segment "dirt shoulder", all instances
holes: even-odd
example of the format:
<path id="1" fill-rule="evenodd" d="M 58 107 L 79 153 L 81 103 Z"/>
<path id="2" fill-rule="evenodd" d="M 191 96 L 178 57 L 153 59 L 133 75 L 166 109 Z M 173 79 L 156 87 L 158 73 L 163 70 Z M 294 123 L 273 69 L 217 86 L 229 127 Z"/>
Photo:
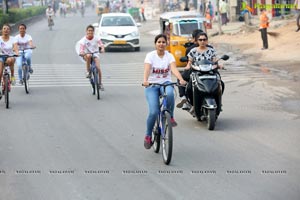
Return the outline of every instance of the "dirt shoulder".
<path id="1" fill-rule="evenodd" d="M 267 73 L 269 72 L 279 76 L 278 82 L 271 84 L 286 84 L 291 89 L 297 93 L 300 98 L 300 89 L 299 85 L 300 79 L 300 32 L 295 32 L 296 26 L 296 21 L 287 21 L 280 26 L 268 29 L 269 32 L 275 32 L 279 34 L 278 38 L 268 35 L 269 50 L 261 50 L 262 46 L 262 41 L 260 33 L 257 28 L 247 29 L 246 31 L 246 27 L 242 27 L 240 32 L 233 34 L 227 34 L 216 36 L 210 38 L 210 43 L 217 46 L 226 46 L 228 50 L 238 54 L 242 54 L 249 64 L 260 67 L 263 71 Z"/>

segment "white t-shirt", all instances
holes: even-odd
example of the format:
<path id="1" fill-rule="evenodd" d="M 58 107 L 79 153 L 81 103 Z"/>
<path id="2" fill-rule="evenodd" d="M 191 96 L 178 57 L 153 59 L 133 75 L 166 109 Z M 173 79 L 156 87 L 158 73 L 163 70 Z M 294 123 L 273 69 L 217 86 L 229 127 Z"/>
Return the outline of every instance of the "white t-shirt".
<path id="1" fill-rule="evenodd" d="M 175 62 L 175 60 L 174 56 L 167 51 L 165 51 L 163 58 L 160 58 L 158 55 L 156 50 L 153 51 L 148 53 L 145 58 L 144 63 L 147 63 L 151 65 L 151 69 L 150 74 L 148 80 L 151 83 L 159 83 L 161 84 L 167 81 L 172 81 L 171 78 L 171 68 L 170 64 L 173 62 Z"/>
<path id="2" fill-rule="evenodd" d="M 0 54 L 14 55 L 12 54 L 14 54 L 13 47 L 13 46 L 16 42 L 14 37 L 12 36 L 10 36 L 8 41 L 4 42 L 6 41 L 3 41 L 2 37 L 0 37 L 0 52 L 1 50 Z"/>
<path id="3" fill-rule="evenodd" d="M 90 40 L 86 38 L 86 36 L 83 37 L 79 42 L 79 53 L 82 54 L 88 53 L 99 52 L 99 47 L 102 47 L 103 45 L 103 44 L 100 38 L 94 35 L 93 39 Z M 96 53 L 98 54 L 94 54 L 94 56 L 99 58 L 100 54 L 101 53 Z"/>
<path id="4" fill-rule="evenodd" d="M 18 45 L 19 50 L 23 50 L 24 49 L 29 48 L 31 47 L 29 43 L 31 40 L 32 42 L 32 37 L 30 35 L 26 34 L 25 34 L 23 38 L 20 34 L 19 34 L 15 36 L 15 39 Z M 25 52 L 29 52 L 33 50 L 30 49 L 26 49 L 28 50 L 25 50 Z"/>

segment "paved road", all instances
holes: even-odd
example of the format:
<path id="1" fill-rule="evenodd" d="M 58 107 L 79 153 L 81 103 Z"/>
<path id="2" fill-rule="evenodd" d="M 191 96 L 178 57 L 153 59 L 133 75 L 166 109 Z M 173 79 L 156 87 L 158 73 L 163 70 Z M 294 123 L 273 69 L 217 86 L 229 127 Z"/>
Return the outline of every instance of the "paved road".
<path id="1" fill-rule="evenodd" d="M 299 152 L 299 116 L 283 111 L 278 99 L 284 95 L 295 95 L 284 88 L 273 88 L 267 85 L 265 80 L 276 80 L 277 76 L 262 73 L 254 68 L 247 67 L 247 63 L 236 66 L 234 61 L 243 62 L 240 55 L 233 55 L 227 66 L 228 71 L 221 71 L 226 84 L 224 99 L 224 111 L 218 120 L 215 131 L 208 131 L 204 124 L 199 123 L 187 113 L 176 109 L 176 118 L 179 125 L 174 131 L 174 151 L 171 166 L 165 166 L 160 155 L 144 149 L 143 138 L 147 108 L 141 83 L 143 71 L 143 60 L 147 52 L 153 49 L 153 37 L 150 33 L 159 23 L 149 22 L 141 27 L 143 41 L 141 52 L 108 52 L 102 55 L 103 59 L 104 82 L 106 91 L 102 93 L 102 98 L 99 102 L 91 93 L 90 87 L 84 77 L 85 69 L 75 53 L 74 46 L 84 33 L 87 24 L 95 22 L 97 17 L 89 13 L 84 19 L 78 16 L 56 19 L 54 31 L 47 31 L 46 19 L 29 26 L 28 31 L 33 37 L 38 48 L 34 52 L 33 62 L 35 70 L 31 80 L 31 93 L 27 95 L 22 87 L 13 87 L 11 94 L 11 108 L 6 111 L 3 101 L 0 102 L 0 199 L 11 200 L 51 199 L 62 200 L 137 199 L 237 199 L 251 200 L 255 199 L 278 200 L 284 199 L 298 200 L 300 196 L 299 189 L 300 167 Z"/>

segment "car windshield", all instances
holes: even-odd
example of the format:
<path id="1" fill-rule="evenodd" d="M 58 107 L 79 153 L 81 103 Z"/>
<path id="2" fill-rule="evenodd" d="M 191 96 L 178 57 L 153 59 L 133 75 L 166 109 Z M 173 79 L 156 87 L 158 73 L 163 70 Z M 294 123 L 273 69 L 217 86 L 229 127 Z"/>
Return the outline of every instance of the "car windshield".
<path id="1" fill-rule="evenodd" d="M 182 20 L 178 22 L 178 27 L 177 25 L 174 31 L 174 34 L 179 35 L 190 35 L 194 30 L 199 29 L 199 24 L 197 20 Z"/>
<path id="2" fill-rule="evenodd" d="M 135 26 L 135 25 L 131 18 L 126 16 L 114 16 L 110 17 L 105 17 L 103 18 L 101 26 Z"/>

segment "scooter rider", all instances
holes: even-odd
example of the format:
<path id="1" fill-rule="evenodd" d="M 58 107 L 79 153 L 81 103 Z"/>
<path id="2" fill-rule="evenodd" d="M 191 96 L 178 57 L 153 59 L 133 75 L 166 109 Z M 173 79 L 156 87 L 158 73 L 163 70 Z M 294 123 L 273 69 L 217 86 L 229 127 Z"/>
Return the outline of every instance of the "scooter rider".
<path id="1" fill-rule="evenodd" d="M 206 33 L 202 32 L 199 32 L 195 38 L 199 46 L 198 47 L 194 47 L 188 54 L 188 63 L 186 67 L 185 68 L 186 70 L 190 69 L 193 62 L 203 60 L 208 60 L 214 62 L 217 60 L 216 57 L 216 52 L 213 47 L 207 46 L 208 42 L 208 38 Z M 192 84 L 190 80 L 187 86 L 187 96 L 192 106 L 193 104 L 193 95 Z M 190 112 L 193 112 L 193 108 L 191 108 Z M 224 87 L 223 88 L 224 83 L 223 82 L 222 87 L 223 89 Z M 219 66 L 217 67 L 221 68 L 223 67 Z M 222 94 L 223 92 L 224 88 L 223 90 L 222 88 Z"/>
<path id="2" fill-rule="evenodd" d="M 190 105 L 185 102 L 187 102 L 186 93 L 186 87 L 182 86 L 178 86 L 179 96 L 181 100 L 176 106 L 177 108 L 181 108 L 185 110 L 189 110 L 191 107 Z M 193 40 L 193 44 L 187 47 L 186 52 L 186 57 L 192 49 L 199 46 L 198 42 L 196 39 L 199 33 L 203 33 L 204 32 L 200 29 L 197 29 L 193 31 L 192 36 Z M 182 76 L 186 82 L 189 82 L 190 78 L 191 70 L 189 69 L 184 69 L 181 73 Z M 213 46 L 212 46 L 208 44 L 206 46 L 213 49 Z"/>

